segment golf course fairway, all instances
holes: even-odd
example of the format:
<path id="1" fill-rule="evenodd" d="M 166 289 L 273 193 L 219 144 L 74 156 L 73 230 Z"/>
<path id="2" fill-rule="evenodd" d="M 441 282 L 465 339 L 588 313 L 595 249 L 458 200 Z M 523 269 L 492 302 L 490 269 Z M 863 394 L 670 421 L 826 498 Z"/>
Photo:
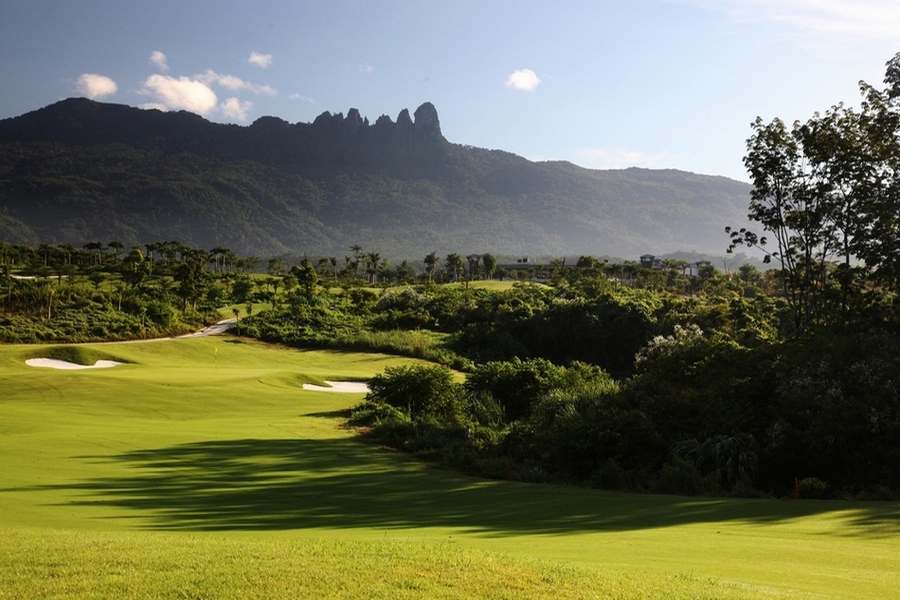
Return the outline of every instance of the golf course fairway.
<path id="1" fill-rule="evenodd" d="M 900 504 L 718 499 L 623 494 L 571 487 L 484 480 L 429 466 L 360 440 L 344 423 L 346 411 L 364 395 L 303 390 L 303 383 L 364 380 L 388 367 L 413 360 L 382 355 L 287 349 L 229 337 L 217 337 L 72 347 L 0 346 L 0 598 L 895 598 L 900 588 Z M 61 370 L 26 366 L 26 359 L 62 357 L 125 363 L 105 369 Z"/>

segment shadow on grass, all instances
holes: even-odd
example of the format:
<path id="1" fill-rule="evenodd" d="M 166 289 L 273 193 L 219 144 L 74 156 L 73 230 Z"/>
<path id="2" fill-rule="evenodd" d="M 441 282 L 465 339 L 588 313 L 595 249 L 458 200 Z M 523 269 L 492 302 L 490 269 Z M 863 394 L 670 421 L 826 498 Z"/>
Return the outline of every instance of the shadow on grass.
<path id="1" fill-rule="evenodd" d="M 77 495 L 74 504 L 95 505 L 98 501 L 141 512 L 140 517 L 151 517 L 158 529 L 207 531 L 216 530 L 274 530 L 316 528 L 370 528 L 399 529 L 427 527 L 456 527 L 483 535 L 560 534 L 642 529 L 686 524 L 733 521 L 772 523 L 840 510 L 852 511 L 845 534 L 894 535 L 900 532 L 900 508 L 896 503 L 874 504 L 706 499 L 610 493 L 571 487 L 482 480 L 434 468 L 353 440 L 248 439 L 192 443 L 154 450 L 135 451 L 115 457 L 80 457 L 87 460 L 122 461 L 132 476 L 91 480 L 52 488 Z"/>

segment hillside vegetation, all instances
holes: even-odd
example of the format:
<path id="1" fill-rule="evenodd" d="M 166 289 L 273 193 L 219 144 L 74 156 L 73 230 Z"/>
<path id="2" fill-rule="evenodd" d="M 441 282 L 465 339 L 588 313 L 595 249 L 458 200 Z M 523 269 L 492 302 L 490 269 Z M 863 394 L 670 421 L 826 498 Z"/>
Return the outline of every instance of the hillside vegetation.
<path id="1" fill-rule="evenodd" d="M 311 124 L 291 124 L 274 117 L 263 117 L 248 127 L 215 124 L 189 113 L 165 113 L 71 98 L 0 124 L 0 232 L 7 241 L 84 244 L 95 239 L 115 239 L 134 245 L 167 238 L 205 247 L 225 245 L 242 254 L 336 254 L 357 243 L 403 259 L 452 250 L 520 254 L 637 256 L 646 252 L 700 251 L 719 255 L 727 244 L 724 227 L 743 223 L 750 186 L 728 179 L 681 172 L 638 169 L 595 171 L 560 162 L 532 162 L 512 154 L 449 143 L 442 135 L 435 107 L 426 103 L 416 111 L 414 121 L 404 109 L 395 123 L 385 115 L 371 124 L 353 109 L 347 115 L 324 113 Z"/>

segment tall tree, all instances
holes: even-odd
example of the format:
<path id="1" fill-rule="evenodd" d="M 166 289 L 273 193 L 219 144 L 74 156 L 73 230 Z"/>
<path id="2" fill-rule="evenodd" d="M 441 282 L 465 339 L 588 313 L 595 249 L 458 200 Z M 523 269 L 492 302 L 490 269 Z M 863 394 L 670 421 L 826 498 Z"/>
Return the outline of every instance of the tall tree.
<path id="1" fill-rule="evenodd" d="M 369 282 L 373 284 L 377 283 L 377 279 L 379 264 L 382 259 L 379 252 L 371 252 L 366 254 L 365 258 L 366 262 L 366 270 L 369 277 Z"/>
<path id="2" fill-rule="evenodd" d="M 108 248 L 112 249 L 114 256 L 115 260 L 118 261 L 121 254 L 124 248 L 124 244 L 120 241 L 116 240 L 113 240 L 108 243 Z"/>
<path id="3" fill-rule="evenodd" d="M 894 291 L 900 291 L 900 52 L 887 63 L 883 90 L 879 90 L 864 82 L 860 84 L 863 95 L 861 125 L 868 169 L 862 186 L 863 190 L 857 223 L 868 235 L 860 236 L 853 248 L 854 253 L 872 269 L 874 278 L 879 284 L 888 286 Z"/>
<path id="4" fill-rule="evenodd" d="M 140 284 L 149 272 L 149 267 L 142 252 L 139 247 L 134 247 L 124 258 L 123 263 L 124 269 L 123 273 L 132 288 Z"/>
<path id="5" fill-rule="evenodd" d="M 273 257 L 268 260 L 267 267 L 267 272 L 269 276 L 275 277 L 279 277 L 284 274 L 285 266 L 285 262 L 283 258 L 277 257 Z"/>
<path id="6" fill-rule="evenodd" d="M 437 256 L 436 251 L 433 251 L 425 257 L 424 261 L 426 274 L 427 274 L 429 283 L 433 280 L 433 276 L 438 260 Z"/>
<path id="7" fill-rule="evenodd" d="M 102 242 L 98 241 L 93 241 L 86 244 L 82 247 L 92 253 L 92 256 L 96 257 L 96 264 L 102 265 L 102 252 L 103 246 Z M 93 259 L 92 262 L 93 265 Z"/>
<path id="8" fill-rule="evenodd" d="M 758 117 L 753 124 L 754 133 L 747 141 L 748 153 L 744 159 L 752 184 L 749 218 L 758 223 L 775 238 L 777 249 L 767 252 L 764 261 L 776 260 L 781 268 L 784 295 L 790 305 L 795 332 L 809 327 L 814 317 L 818 296 L 823 286 L 827 262 L 833 251 L 827 189 L 821 187 L 814 171 L 810 169 L 802 143 L 803 137 L 799 123 L 791 130 L 778 118 L 767 124 Z M 729 251 L 741 244 L 761 248 L 767 245 L 768 239 L 744 228 L 737 231 L 726 228 L 732 239 Z"/>
<path id="9" fill-rule="evenodd" d="M 208 253 L 202 248 L 193 249 L 181 246 L 181 260 L 175 269 L 173 275 L 176 285 L 177 294 L 183 301 L 183 311 L 189 306 L 196 310 L 198 301 L 209 288 L 209 275 L 204 269 Z"/>
<path id="10" fill-rule="evenodd" d="M 307 301 L 311 302 L 316 293 L 319 279 L 318 273 L 305 255 L 300 265 L 295 266 L 291 269 L 291 273 L 296 279 Z"/>
<path id="11" fill-rule="evenodd" d="M 358 277 L 359 273 L 358 270 L 360 265 L 365 265 L 365 254 L 361 245 L 357 244 L 353 244 L 350 248 L 353 253 L 352 258 L 353 258 L 352 262 L 347 265 L 352 266 L 354 270 L 354 276 Z"/>
<path id="12" fill-rule="evenodd" d="M 451 253 L 446 256 L 445 265 L 447 271 L 451 276 L 453 281 L 458 281 L 460 273 L 464 267 L 465 263 L 463 257 L 455 253 Z"/>
<path id="13" fill-rule="evenodd" d="M 486 253 L 481 256 L 482 264 L 484 269 L 485 275 L 488 280 L 492 280 L 493 274 L 496 269 L 497 265 L 497 259 L 492 253 Z"/>
<path id="14" fill-rule="evenodd" d="M 822 115 L 817 113 L 805 123 L 796 122 L 790 131 L 778 118 L 766 125 L 759 117 L 753 125 L 754 133 L 747 142 L 748 154 L 744 159 L 753 183 L 749 217 L 774 236 L 778 248 L 766 255 L 766 260 L 776 259 L 781 268 L 783 292 L 791 307 L 797 332 L 836 316 L 844 323 L 851 317 L 851 307 L 869 280 L 896 291 L 900 288 L 900 110 L 900 53 L 887 63 L 884 91 L 861 82 L 863 100 L 860 113 L 838 104 Z M 731 231 L 732 242 L 729 251 L 739 244 L 764 247 L 768 239 L 746 229 Z M 841 292 L 838 315 L 824 301 L 829 279 L 837 280 Z"/>

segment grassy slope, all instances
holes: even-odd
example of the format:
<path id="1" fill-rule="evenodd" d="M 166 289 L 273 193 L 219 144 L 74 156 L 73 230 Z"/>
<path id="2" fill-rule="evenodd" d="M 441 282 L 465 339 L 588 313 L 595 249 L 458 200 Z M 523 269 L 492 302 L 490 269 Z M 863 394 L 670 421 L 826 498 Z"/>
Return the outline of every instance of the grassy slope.
<path id="1" fill-rule="evenodd" d="M 113 369 L 69 372 L 27 368 L 23 359 L 36 353 L 33 346 L 0 347 L 0 574 L 0 597 L 103 595 L 149 596 L 148 590 L 163 590 L 159 597 L 297 596 L 299 590 L 321 597 L 331 589 L 339 597 L 581 597 L 599 593 L 628 597 L 757 597 L 763 591 L 829 597 L 890 598 L 900 586 L 900 506 L 890 504 L 712 500 L 614 494 L 582 489 L 484 481 L 428 467 L 361 443 L 340 427 L 340 412 L 361 396 L 301 391 L 303 380 L 364 378 L 407 359 L 362 354 L 285 350 L 220 338 L 95 346 L 130 363 Z"/>

